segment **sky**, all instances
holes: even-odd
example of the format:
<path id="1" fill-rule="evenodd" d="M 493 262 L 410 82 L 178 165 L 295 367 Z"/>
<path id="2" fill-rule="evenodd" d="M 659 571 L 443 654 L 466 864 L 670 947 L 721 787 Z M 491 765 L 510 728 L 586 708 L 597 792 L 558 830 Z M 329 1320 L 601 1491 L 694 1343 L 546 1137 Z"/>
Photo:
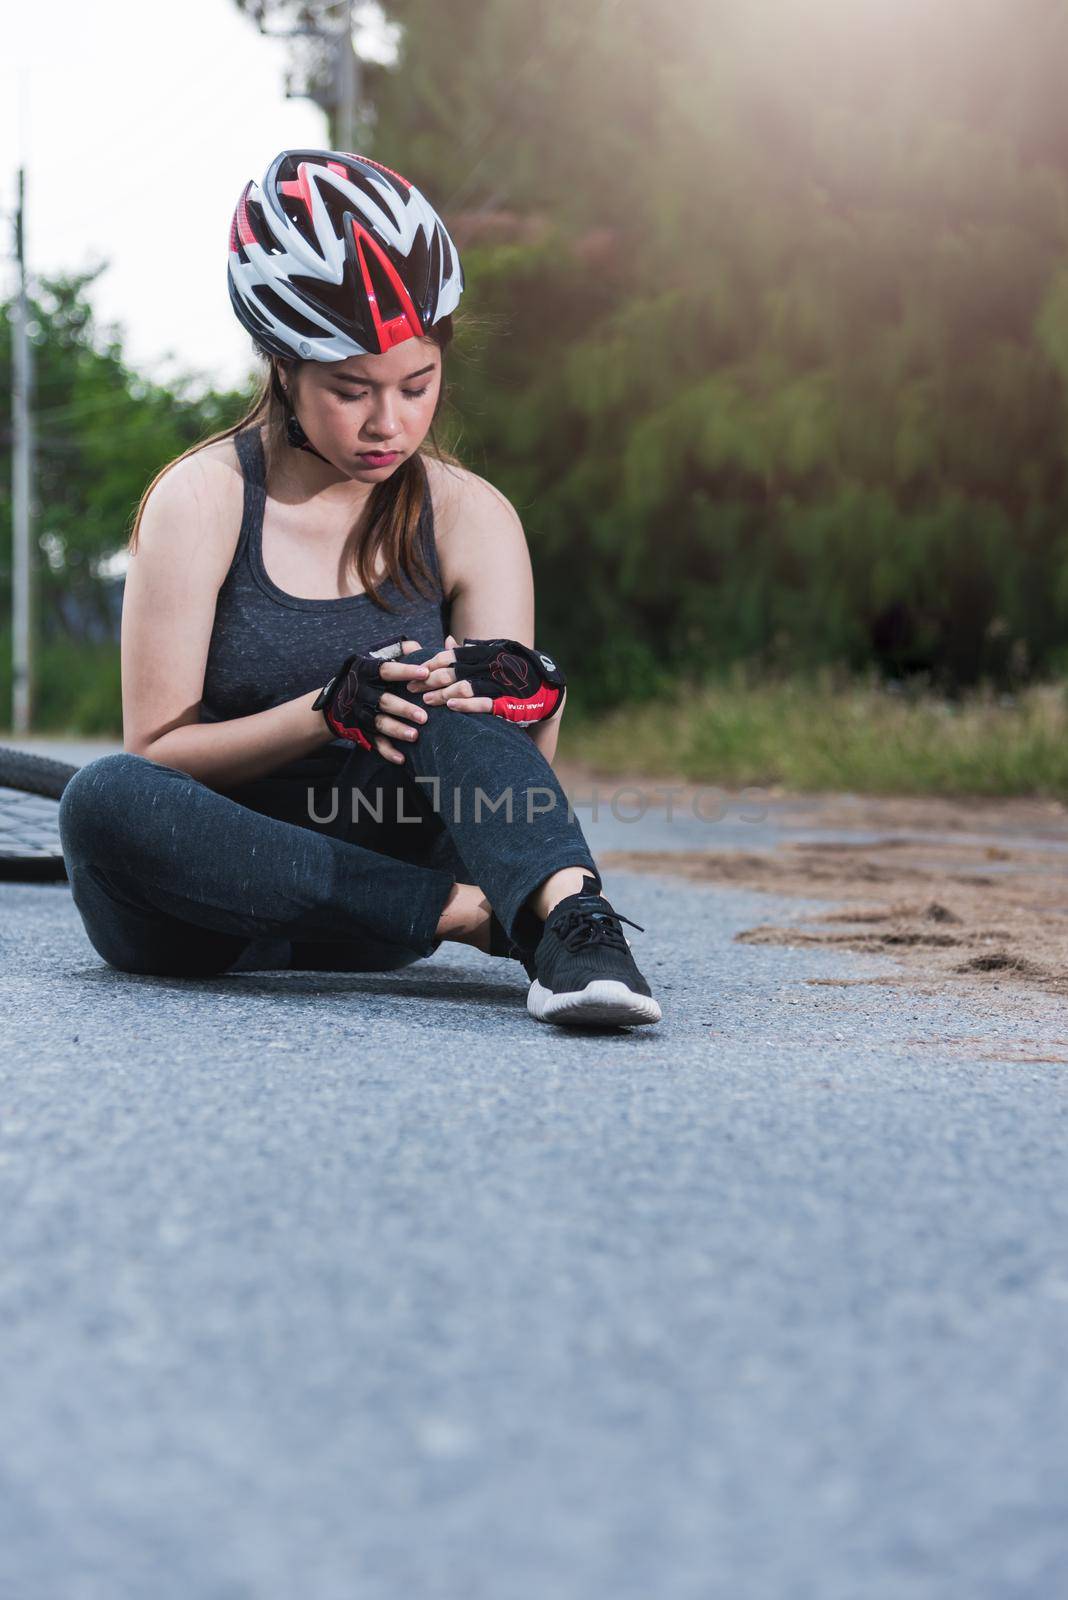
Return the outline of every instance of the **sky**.
<path id="1" fill-rule="evenodd" d="M 120 323 L 128 363 L 161 383 L 185 372 L 200 375 L 199 386 L 240 384 L 253 366 L 250 341 L 231 309 L 225 281 L 230 215 L 247 180 L 260 177 L 274 155 L 284 148 L 326 145 L 326 118 L 311 101 L 285 98 L 286 43 L 264 38 L 230 0 L 54 0 L 39 12 L 35 3 L 6 7 L 0 75 L 0 252 L 6 295 L 14 289 L 12 228 L 18 164 L 26 167 L 26 244 L 30 272 L 73 272 L 105 259 L 110 263 L 90 292 L 100 324 Z"/>

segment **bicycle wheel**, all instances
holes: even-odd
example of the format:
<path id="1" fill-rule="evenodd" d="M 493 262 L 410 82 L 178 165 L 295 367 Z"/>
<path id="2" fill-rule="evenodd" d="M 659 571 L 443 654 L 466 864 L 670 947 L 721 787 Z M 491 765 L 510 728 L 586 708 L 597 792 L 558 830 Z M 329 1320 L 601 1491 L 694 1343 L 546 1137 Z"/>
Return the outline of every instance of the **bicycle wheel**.
<path id="1" fill-rule="evenodd" d="M 58 881 L 67 878 L 58 828 L 58 803 L 68 782 L 78 769 L 72 765 L 0 745 L 0 881 Z"/>

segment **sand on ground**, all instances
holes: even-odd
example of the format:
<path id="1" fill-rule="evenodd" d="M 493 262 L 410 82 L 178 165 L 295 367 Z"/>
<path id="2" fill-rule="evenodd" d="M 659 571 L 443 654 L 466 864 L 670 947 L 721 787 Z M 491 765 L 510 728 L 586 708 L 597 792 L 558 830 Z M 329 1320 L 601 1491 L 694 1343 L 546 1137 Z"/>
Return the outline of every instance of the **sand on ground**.
<path id="1" fill-rule="evenodd" d="M 986 980 L 1043 989 L 1048 994 L 1068 994 L 1068 807 L 1053 800 L 795 795 L 766 791 L 768 824 L 788 837 L 761 850 L 602 851 L 597 858 L 603 867 L 684 876 L 690 883 L 739 887 L 830 902 L 830 910 L 800 913 L 795 921 L 761 923 L 738 933 L 741 942 L 833 947 L 894 957 L 901 976 L 864 981 L 922 983 L 928 990 Z M 563 761 L 556 769 L 567 792 L 578 794 L 591 780 L 638 788 L 651 806 L 664 803 L 658 791 L 684 780 L 601 773 Z M 845 984 L 859 980 L 822 978 L 810 981 Z M 829 836 L 790 839 L 792 831 Z"/>

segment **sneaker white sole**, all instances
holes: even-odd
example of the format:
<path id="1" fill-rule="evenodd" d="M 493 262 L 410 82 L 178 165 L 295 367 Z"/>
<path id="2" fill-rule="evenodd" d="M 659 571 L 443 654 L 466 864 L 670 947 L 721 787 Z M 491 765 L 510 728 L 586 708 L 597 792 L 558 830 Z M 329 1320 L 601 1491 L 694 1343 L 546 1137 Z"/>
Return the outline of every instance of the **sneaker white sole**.
<path id="1" fill-rule="evenodd" d="M 564 1025 L 616 1025 L 625 1026 L 655 1023 L 661 1021 L 662 1011 L 656 1000 L 633 991 L 621 981 L 604 979 L 592 981 L 581 991 L 556 993 L 543 987 L 535 978 L 528 992 L 526 1009 L 536 1020 Z"/>

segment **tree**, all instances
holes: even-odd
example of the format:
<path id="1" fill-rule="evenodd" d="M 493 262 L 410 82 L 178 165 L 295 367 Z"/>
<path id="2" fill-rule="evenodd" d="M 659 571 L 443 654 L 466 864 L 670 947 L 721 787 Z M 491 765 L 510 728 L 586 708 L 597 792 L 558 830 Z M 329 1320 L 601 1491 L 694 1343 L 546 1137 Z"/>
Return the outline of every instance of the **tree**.
<path id="1" fill-rule="evenodd" d="M 239 412 L 244 396 L 234 393 L 189 394 L 191 380 L 179 380 L 172 389 L 152 382 L 133 371 L 124 360 L 120 332 L 96 327 L 87 291 L 106 267 L 102 264 L 78 274 L 41 277 L 32 299 L 30 334 L 35 348 L 36 484 L 36 629 L 44 678 L 66 676 L 68 689 L 76 685 L 73 664 L 89 645 L 116 649 L 121 598 L 122 553 L 140 497 L 156 471 L 195 442 L 228 424 Z M 7 386 L 0 389 L 0 518 L 11 527 L 11 395 Z M 0 603 L 5 620 L 11 613 L 10 539 L 0 556 Z M 10 367 L 13 306 L 7 303 L 0 318 L 0 364 Z M 99 707 L 100 726 L 118 726 L 117 676 L 109 693 L 113 702 Z M 43 712 L 48 719 L 50 700 L 63 692 L 56 681 L 45 685 Z M 9 671 L 10 652 L 5 639 L 0 679 Z"/>
<path id="2" fill-rule="evenodd" d="M 1068 7 L 1060 0 L 976 0 L 966 11 L 915 0 L 749 6 L 730 0 L 681 0 L 668 11 L 649 0 L 454 0 L 390 0 L 389 16 L 403 27 L 397 66 L 367 69 L 374 156 L 419 182 L 458 233 L 468 282 L 463 308 L 486 330 L 465 361 L 462 332 L 452 366 L 467 458 L 509 493 L 525 518 L 539 580 L 539 635 L 601 696 L 657 683 L 660 670 L 706 672 L 741 657 L 795 666 L 825 660 L 932 674 L 948 684 L 1068 665 L 1068 509 L 1065 485 L 1068 211 Z M 538 238 L 477 239 L 474 224 L 503 211 L 543 221 Z"/>

